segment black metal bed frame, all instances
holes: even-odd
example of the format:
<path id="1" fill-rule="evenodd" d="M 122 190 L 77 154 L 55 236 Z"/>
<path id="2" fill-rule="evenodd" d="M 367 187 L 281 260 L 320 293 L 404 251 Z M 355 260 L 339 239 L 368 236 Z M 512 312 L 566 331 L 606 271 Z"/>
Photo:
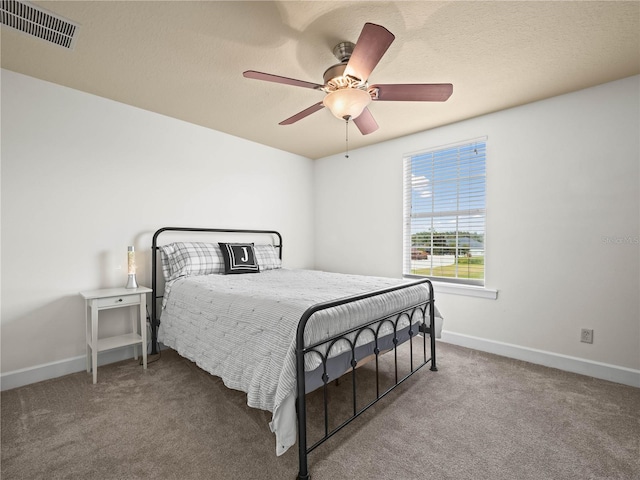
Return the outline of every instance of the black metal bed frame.
<path id="1" fill-rule="evenodd" d="M 311 478 L 308 469 L 308 454 L 345 427 L 423 367 L 430 363 L 430 370 L 436 371 L 435 310 L 433 284 L 427 279 L 422 279 L 413 282 L 313 305 L 304 312 L 298 324 L 296 336 L 297 394 L 296 402 L 298 433 L 299 467 L 298 480 L 307 480 Z M 408 306 L 390 314 L 380 317 L 311 345 L 305 345 L 305 328 L 314 314 L 320 311 L 355 302 L 411 287 L 424 283 L 429 292 L 428 299 Z M 351 352 L 349 373 L 352 372 L 352 415 L 334 428 L 329 429 L 328 394 L 328 385 L 331 381 L 327 372 L 327 363 L 333 347 L 340 342 L 346 342 Z M 307 411 L 305 373 L 305 355 L 316 355 L 320 357 L 322 367 L 324 422 L 324 435 L 311 446 L 307 446 Z M 163 296 L 158 295 L 157 274 L 157 236 L 166 231 L 237 234 L 252 234 L 273 235 L 278 238 L 278 244 L 273 244 L 279 251 L 279 256 L 282 260 L 282 237 L 277 231 L 263 230 L 217 229 L 182 227 L 164 227 L 155 232 L 152 242 L 152 315 L 151 322 L 152 354 L 157 353 L 157 330 L 160 324 L 157 314 L 157 300 Z M 375 345 L 373 350 L 375 361 L 376 394 L 374 399 L 361 408 L 357 408 L 357 386 L 355 370 L 359 364 L 356 358 L 357 338 L 366 333 L 373 336 Z M 380 393 L 380 381 L 379 358 L 383 353 L 379 347 L 380 331 L 383 324 L 389 324 L 393 331 L 394 372 L 395 376 L 393 384 Z M 398 325 L 404 317 L 408 322 L 408 340 L 410 351 L 410 368 L 408 373 L 400 378 L 398 371 Z M 422 359 L 414 365 L 414 340 L 418 334 L 422 333 Z M 414 330 L 414 317 L 420 314 L 417 331 Z M 431 355 L 427 357 L 427 341 Z"/>

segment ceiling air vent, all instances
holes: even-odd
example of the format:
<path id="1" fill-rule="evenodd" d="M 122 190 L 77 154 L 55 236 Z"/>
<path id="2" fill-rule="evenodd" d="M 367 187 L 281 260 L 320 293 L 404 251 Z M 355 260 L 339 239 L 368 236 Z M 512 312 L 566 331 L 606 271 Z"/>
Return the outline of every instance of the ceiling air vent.
<path id="1" fill-rule="evenodd" d="M 39 7 L 23 2 L 12 0 L 0 0 L 0 22 L 1 24 L 68 49 L 72 50 L 78 25 L 68 20 L 51 13 Z"/>

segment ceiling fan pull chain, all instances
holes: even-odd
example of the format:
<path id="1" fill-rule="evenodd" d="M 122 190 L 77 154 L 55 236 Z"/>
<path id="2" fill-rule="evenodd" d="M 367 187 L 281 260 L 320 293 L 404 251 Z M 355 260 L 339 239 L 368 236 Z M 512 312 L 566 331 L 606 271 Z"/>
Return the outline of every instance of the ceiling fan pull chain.
<path id="1" fill-rule="evenodd" d="M 346 145 L 346 149 L 345 158 L 349 158 L 349 153 L 348 136 L 348 132 L 349 116 L 345 116 L 345 125 Z"/>

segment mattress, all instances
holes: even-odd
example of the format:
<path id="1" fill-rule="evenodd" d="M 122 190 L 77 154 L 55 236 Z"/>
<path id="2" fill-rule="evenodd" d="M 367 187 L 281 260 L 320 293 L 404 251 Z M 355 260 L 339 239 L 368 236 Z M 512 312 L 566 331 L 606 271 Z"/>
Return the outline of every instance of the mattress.
<path id="1" fill-rule="evenodd" d="M 276 455 L 282 455 L 296 440 L 295 396 L 296 392 L 296 332 L 298 323 L 305 310 L 314 304 L 381 289 L 408 282 L 403 280 L 305 270 L 274 269 L 254 274 L 232 275 L 207 275 L 179 278 L 172 285 L 161 315 L 158 339 L 211 374 L 219 376 L 227 387 L 246 392 L 248 406 L 272 412 L 271 429 L 276 435 Z M 318 312 L 311 317 L 304 332 L 306 345 L 314 343 L 371 320 L 379 318 L 428 299 L 428 290 L 424 283 L 379 296 Z M 318 362 L 316 354 L 305 357 L 305 370 L 317 372 Z M 329 353 L 337 358 L 348 347 L 338 345 Z M 442 323 L 441 315 L 436 311 L 436 337 L 440 334 Z M 368 342 L 363 336 L 359 344 Z"/>

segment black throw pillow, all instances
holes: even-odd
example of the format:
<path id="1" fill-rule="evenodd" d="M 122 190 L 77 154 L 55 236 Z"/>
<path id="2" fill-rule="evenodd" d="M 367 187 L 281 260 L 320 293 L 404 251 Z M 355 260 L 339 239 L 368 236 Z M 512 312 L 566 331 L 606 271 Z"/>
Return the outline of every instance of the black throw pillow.
<path id="1" fill-rule="evenodd" d="M 253 243 L 219 243 L 225 264 L 225 274 L 259 273 L 259 266 L 256 257 Z"/>

